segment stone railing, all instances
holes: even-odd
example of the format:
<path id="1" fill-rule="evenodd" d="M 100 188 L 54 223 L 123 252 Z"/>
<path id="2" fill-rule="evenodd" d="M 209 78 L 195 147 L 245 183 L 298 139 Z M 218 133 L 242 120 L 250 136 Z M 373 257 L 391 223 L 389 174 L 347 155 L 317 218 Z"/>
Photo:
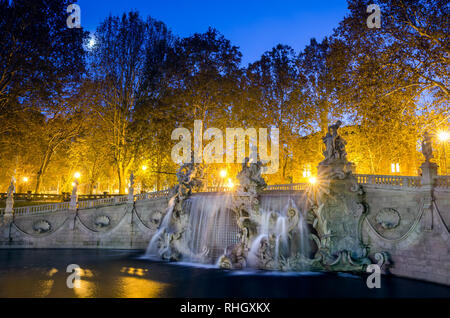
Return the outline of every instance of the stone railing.
<path id="1" fill-rule="evenodd" d="M 364 186 L 374 186 L 378 188 L 397 189 L 417 189 L 421 187 L 421 176 L 403 176 L 356 174 L 357 182 Z M 69 202 L 63 202 L 59 203 L 55 203 L 14 208 L 14 214 L 18 216 L 22 215 L 42 213 L 62 211 L 69 209 Z M 106 206 L 112 206 L 120 204 L 127 203 L 129 199 L 127 195 L 114 195 L 114 196 L 92 200 L 79 200 L 77 206 L 79 210 Z M 309 187 L 308 183 L 294 183 L 292 184 L 270 185 L 266 187 L 265 191 L 304 191 Z M 159 191 L 134 195 L 134 201 L 149 200 L 168 197 L 170 193 L 170 189 Z M 435 188 L 442 190 L 448 190 L 450 187 L 450 176 L 437 176 L 435 179 Z M 226 187 L 212 186 L 206 188 L 201 192 L 231 192 L 234 188 Z M 0 211 L 0 215 L 4 214 L 5 209 L 3 207 Z"/>
<path id="2" fill-rule="evenodd" d="M 435 179 L 435 188 L 440 189 L 450 189 L 450 176 L 436 176 Z"/>
<path id="3" fill-rule="evenodd" d="M 152 199 L 163 198 L 169 196 L 170 193 L 170 189 L 166 189 L 166 190 L 157 191 L 148 193 L 143 193 L 135 195 L 134 198 L 135 201 L 146 200 Z"/>
<path id="4" fill-rule="evenodd" d="M 294 183 L 292 184 L 271 185 L 268 185 L 265 190 L 268 191 L 276 190 L 293 191 L 299 191 L 306 190 L 308 187 L 308 183 Z"/>
<path id="5" fill-rule="evenodd" d="M 34 194 L 30 192 L 26 193 L 14 193 L 14 200 L 17 201 L 45 201 L 49 202 L 54 201 L 62 201 L 63 199 L 63 195 L 61 194 Z M 7 193 L 0 193 L 0 200 L 6 200 L 7 196 Z"/>
<path id="6" fill-rule="evenodd" d="M 113 197 L 94 200 L 80 201 L 79 200 L 78 205 L 77 204 L 78 209 L 86 209 L 98 207 L 103 206 L 110 206 L 125 203 L 128 201 L 128 196 L 124 195 L 125 196 L 117 196 Z"/>
<path id="7" fill-rule="evenodd" d="M 54 212 L 59 211 L 68 210 L 69 206 L 69 202 L 61 202 L 63 203 L 44 204 L 42 205 L 30 206 L 14 208 L 14 214 L 17 215 L 24 215 L 50 212 Z"/>
<path id="8" fill-rule="evenodd" d="M 59 203 L 56 203 L 39 205 L 14 208 L 14 214 L 17 216 L 31 214 L 54 212 L 60 211 L 64 211 L 69 209 L 70 202 L 63 202 Z M 94 200 L 90 200 L 78 201 L 77 207 L 79 210 L 99 207 L 106 206 L 112 206 L 129 202 L 128 201 L 128 195 L 122 195 L 120 196 L 116 196 Z M 167 197 L 169 194 L 169 190 L 163 190 L 150 193 L 146 193 L 135 195 L 134 198 L 135 201 L 156 199 L 157 198 Z M 4 214 L 4 209 L 0 209 L 0 214 Z"/>
<path id="9" fill-rule="evenodd" d="M 230 192 L 234 191 L 234 188 L 230 187 L 222 186 L 209 186 L 198 192 Z"/>
<path id="10" fill-rule="evenodd" d="M 33 201 L 58 202 L 69 201 L 71 194 L 67 192 L 63 192 L 62 194 L 31 193 L 30 191 L 26 193 L 14 193 L 14 201 Z M 92 194 L 78 195 L 78 201 L 101 199 L 106 198 L 119 197 L 123 195 L 117 194 L 110 194 L 106 192 L 102 194 Z M 0 193 L 0 200 L 6 200 L 7 196 L 7 193 Z"/>
<path id="11" fill-rule="evenodd" d="M 421 177 L 417 176 L 404 176 L 382 175 L 377 175 L 357 174 L 356 177 L 359 184 L 364 185 L 370 185 L 389 188 L 408 188 L 412 189 L 421 187 Z"/>

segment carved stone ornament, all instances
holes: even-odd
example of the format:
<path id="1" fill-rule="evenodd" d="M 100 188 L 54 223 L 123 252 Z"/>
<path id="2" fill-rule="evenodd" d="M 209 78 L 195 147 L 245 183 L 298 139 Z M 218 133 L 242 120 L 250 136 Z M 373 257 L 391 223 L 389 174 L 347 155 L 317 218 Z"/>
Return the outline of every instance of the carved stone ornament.
<path id="1" fill-rule="evenodd" d="M 379 225 L 385 229 L 392 229 L 397 227 L 400 223 L 400 216 L 397 210 L 396 210 L 392 208 L 383 208 L 377 213 L 376 217 L 376 221 Z"/>
<path id="2" fill-rule="evenodd" d="M 94 223 L 96 227 L 101 228 L 102 228 L 106 227 L 110 225 L 110 218 L 108 216 L 102 215 L 96 218 Z"/>
<path id="3" fill-rule="evenodd" d="M 152 225 L 156 226 L 160 226 L 159 225 L 162 219 L 163 215 L 164 214 L 160 211 L 156 211 L 152 214 L 151 214 L 150 218 L 149 218 Z"/>
<path id="4" fill-rule="evenodd" d="M 46 220 L 38 220 L 40 221 L 36 221 L 33 225 L 33 230 L 38 233 L 45 233 L 50 231 L 51 229 L 52 228 L 50 223 Z"/>

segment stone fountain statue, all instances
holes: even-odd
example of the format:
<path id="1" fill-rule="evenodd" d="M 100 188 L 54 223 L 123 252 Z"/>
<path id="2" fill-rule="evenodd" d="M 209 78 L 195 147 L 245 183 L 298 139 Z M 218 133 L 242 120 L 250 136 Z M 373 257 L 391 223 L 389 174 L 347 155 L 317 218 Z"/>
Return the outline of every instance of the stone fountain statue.
<path id="1" fill-rule="evenodd" d="M 7 190 L 7 195 L 5 211 L 5 215 L 11 215 L 13 212 L 14 199 L 15 187 L 15 180 L 14 175 L 11 179 L 10 185 L 9 186 Z"/>
<path id="2" fill-rule="evenodd" d="M 155 245 L 157 252 L 164 260 L 173 261 L 179 261 L 185 256 L 194 257 L 201 257 L 198 255 L 193 255 L 188 246 L 188 242 L 185 238 L 189 230 L 189 198 L 193 192 L 202 189 L 204 177 L 202 164 L 194 163 L 193 152 L 191 158 L 191 162 L 183 164 L 176 173 L 178 184 L 173 187 L 171 191 L 171 197 L 169 201 L 169 205 L 164 216 L 158 231 L 154 236 L 149 246 Z"/>
<path id="3" fill-rule="evenodd" d="M 319 164 L 318 175 L 317 196 L 312 205 L 310 212 L 312 214 L 313 226 L 316 232 L 312 237 L 318 248 L 313 264 L 317 268 L 336 271 L 362 271 L 372 261 L 368 258 L 369 248 L 362 243 L 361 230 L 362 222 L 366 216 L 367 211 L 363 199 L 363 191 L 353 173 L 355 167 L 346 158 L 345 141 L 339 134 L 338 130 L 342 123 L 338 120 L 334 125 L 330 125 L 327 134 L 323 139 L 326 147 L 324 153 L 325 159 Z M 385 255 L 377 255 L 378 258 L 385 260 Z"/>
<path id="4" fill-rule="evenodd" d="M 364 271 L 367 265 L 373 264 L 369 257 L 369 248 L 363 244 L 361 235 L 363 222 L 367 212 L 363 199 L 363 191 L 353 173 L 353 164 L 348 162 L 345 148 L 346 142 L 339 134 L 339 127 L 343 124 L 339 121 L 329 127 L 326 135 L 323 139 L 325 144 L 324 159 L 318 166 L 318 183 L 311 187 L 316 187 L 309 205 L 308 217 L 304 216 L 292 198 L 288 199 L 288 205 L 282 208 L 275 204 L 265 204 L 261 207 L 261 193 L 267 186 L 261 175 L 263 165 L 260 161 L 252 162 L 246 157 L 237 176 L 239 184 L 232 195 L 231 202 L 227 207 L 236 221 L 238 236 L 237 243 L 225 247 L 224 254 L 219 257 L 218 264 L 223 269 L 241 269 L 247 267 L 269 270 L 301 271 L 306 270 L 351 271 Z M 148 250 L 154 250 L 165 260 L 177 261 L 188 255 L 192 259 L 205 259 L 200 255 L 194 255 L 189 246 L 192 230 L 189 224 L 190 205 L 192 192 L 201 188 L 203 184 L 203 168 L 192 161 L 181 166 L 177 173 L 178 184 L 173 188 L 169 205 L 158 231 L 153 237 Z M 379 252 L 375 256 L 380 266 L 386 261 L 387 255 Z M 314 256 L 312 250 L 303 248 L 299 244 L 313 245 L 317 245 Z M 307 219 L 314 231 L 308 235 Z M 208 251 L 198 253 L 206 255 Z"/>
<path id="5" fill-rule="evenodd" d="M 129 181 L 128 196 L 128 203 L 133 203 L 134 201 L 134 183 L 135 177 L 133 173 L 134 172 L 131 172 Z"/>
<path id="6" fill-rule="evenodd" d="M 77 194 L 79 182 L 76 179 L 73 183 L 73 187 L 70 199 L 69 208 L 69 210 L 75 211 L 77 208 L 78 196 Z"/>
<path id="7" fill-rule="evenodd" d="M 434 156 L 433 155 L 432 143 L 430 134 L 426 131 L 423 136 L 422 147 L 422 154 L 423 154 L 425 158 L 425 162 L 430 162 L 430 158 L 431 160 Z"/>
<path id="8" fill-rule="evenodd" d="M 260 192 L 267 186 L 265 180 L 261 177 L 262 165 L 262 161 L 253 162 L 249 164 L 249 158 L 245 157 L 241 170 L 237 176 L 239 183 L 237 187 L 236 192 L 233 198 L 233 210 L 236 216 L 238 226 L 240 231 L 239 236 L 239 243 L 233 246 L 228 247 L 224 255 L 220 256 L 219 263 L 220 267 L 229 269 L 234 268 L 242 268 L 247 266 L 247 256 L 249 248 L 249 243 L 253 240 L 257 233 L 259 214 L 259 201 L 258 197 Z"/>

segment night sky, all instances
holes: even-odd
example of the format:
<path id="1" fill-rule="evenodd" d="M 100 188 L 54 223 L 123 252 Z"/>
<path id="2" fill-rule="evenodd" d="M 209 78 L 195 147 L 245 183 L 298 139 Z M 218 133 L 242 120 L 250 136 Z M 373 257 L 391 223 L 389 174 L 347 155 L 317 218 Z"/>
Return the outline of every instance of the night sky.
<path id="1" fill-rule="evenodd" d="M 243 55 L 242 64 L 245 65 L 256 60 L 265 52 L 279 43 L 290 45 L 299 53 L 313 36 L 320 41 L 324 36 L 331 35 L 333 30 L 347 13 L 347 0 L 316 1 L 310 0 L 227 0 L 223 1 L 185 0 L 78 0 L 81 10 L 81 26 L 90 31 L 94 31 L 98 24 L 110 14 L 118 15 L 131 10 L 138 10 L 143 18 L 149 15 L 166 23 L 176 36 L 188 36 L 197 32 L 205 32 L 209 26 L 215 27 L 228 39 L 235 45 L 239 46 Z"/>

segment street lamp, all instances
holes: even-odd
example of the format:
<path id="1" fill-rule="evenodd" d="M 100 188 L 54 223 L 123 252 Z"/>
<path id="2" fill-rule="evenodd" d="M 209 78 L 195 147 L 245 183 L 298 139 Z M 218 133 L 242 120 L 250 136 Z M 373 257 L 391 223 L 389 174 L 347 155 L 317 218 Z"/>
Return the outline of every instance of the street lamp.
<path id="1" fill-rule="evenodd" d="M 149 168 L 145 165 L 144 165 L 141 167 L 142 171 L 145 171 Z"/>
<path id="2" fill-rule="evenodd" d="M 450 133 L 445 131 L 442 131 L 438 132 L 438 139 L 442 142 L 447 142 L 450 138 Z"/>
<path id="3" fill-rule="evenodd" d="M 225 169 L 221 169 L 223 170 L 220 170 L 219 175 L 221 179 L 219 183 L 219 188 L 220 188 L 224 185 L 224 181 L 227 175 L 227 171 Z"/>
<path id="4" fill-rule="evenodd" d="M 226 177 L 227 175 L 227 171 L 224 169 L 222 169 L 219 174 L 220 174 L 220 176 L 222 179 Z"/>
<path id="5" fill-rule="evenodd" d="M 75 172 L 74 177 L 75 179 L 79 179 L 81 177 L 81 173 L 79 172 Z"/>

